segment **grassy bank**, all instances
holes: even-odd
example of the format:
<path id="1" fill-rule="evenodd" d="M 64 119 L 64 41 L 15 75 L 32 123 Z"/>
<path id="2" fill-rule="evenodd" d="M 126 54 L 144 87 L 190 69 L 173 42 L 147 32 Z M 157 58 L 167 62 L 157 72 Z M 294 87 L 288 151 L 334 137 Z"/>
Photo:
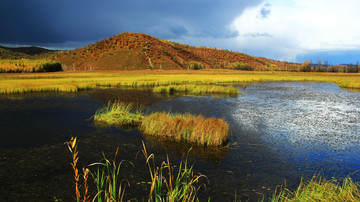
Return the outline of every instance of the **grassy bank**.
<path id="1" fill-rule="evenodd" d="M 158 86 L 153 88 L 153 92 L 160 93 L 168 93 L 183 92 L 191 94 L 195 94 L 212 93 L 234 94 L 239 94 L 238 88 L 236 88 L 232 86 L 227 86 L 207 85 L 170 85 L 168 86 Z"/>
<path id="2" fill-rule="evenodd" d="M 62 67 L 60 63 L 55 61 L 47 60 L 40 60 L 20 59 L 16 59 L 12 60 L 8 59 L 4 59 L 0 60 L 0 73 L 21 73 L 42 72 L 50 72 L 61 71 Z"/>
<path id="3" fill-rule="evenodd" d="M 147 86 L 160 86 L 186 84 L 213 84 L 226 83 L 249 82 L 276 81 L 319 81 L 323 82 L 334 83 L 344 88 L 356 88 L 360 89 L 360 74 L 332 73 L 285 72 L 248 72 L 228 70 L 188 70 L 160 71 L 151 70 L 147 71 L 119 71 L 97 72 L 62 72 L 34 74 L 0 74 L 0 93 L 16 93 L 35 92 L 52 91 L 75 92 L 79 90 L 96 88 L 100 86 L 114 87 L 119 86 L 132 86 L 136 87 Z"/>
<path id="4" fill-rule="evenodd" d="M 139 128 L 145 135 L 152 135 L 177 141 L 185 141 L 196 144 L 210 146 L 221 146 L 227 141 L 228 135 L 229 125 L 224 119 L 206 118 L 201 115 L 182 114 L 160 113 L 159 112 L 146 115 L 141 113 L 140 110 L 133 110 L 133 106 L 131 104 L 119 103 L 115 103 L 109 104 L 106 107 L 98 109 L 94 116 L 94 121 L 107 125 L 120 126 L 139 126 Z"/>
<path id="5" fill-rule="evenodd" d="M 351 177 L 344 178 L 341 184 L 334 180 L 330 181 L 330 180 L 323 179 L 319 177 L 313 177 L 313 179 L 307 182 L 302 181 L 298 187 L 295 191 L 291 191 L 287 189 L 282 189 L 279 193 L 275 193 L 271 201 L 275 202 L 282 201 L 335 201 L 339 202 L 348 201 L 360 201 L 360 197 L 359 184 L 352 181 Z"/>

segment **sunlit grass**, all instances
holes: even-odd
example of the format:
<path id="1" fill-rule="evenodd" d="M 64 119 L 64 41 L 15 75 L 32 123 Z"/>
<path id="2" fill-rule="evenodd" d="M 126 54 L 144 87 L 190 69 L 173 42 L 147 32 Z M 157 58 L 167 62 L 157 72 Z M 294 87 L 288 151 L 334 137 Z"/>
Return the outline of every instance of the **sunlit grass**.
<path id="1" fill-rule="evenodd" d="M 232 86 L 228 86 L 208 85 L 170 85 L 168 86 L 158 86 L 153 88 L 153 92 L 160 93 L 168 93 L 183 92 L 191 94 L 214 93 L 233 94 L 237 94 L 239 93 L 238 88 L 236 88 Z"/>
<path id="2" fill-rule="evenodd" d="M 105 125 L 116 126 L 139 126 L 139 128 L 145 135 L 151 135 L 176 141 L 186 141 L 195 144 L 210 146 L 221 146 L 227 141 L 228 137 L 229 125 L 224 119 L 210 118 L 206 118 L 202 115 L 180 114 L 163 113 L 157 112 L 149 114 L 142 114 L 140 110 L 133 110 L 133 105 L 129 104 L 116 102 L 116 103 L 110 103 L 106 106 L 97 110 L 94 116 L 94 121 L 99 122 Z"/>
<path id="3" fill-rule="evenodd" d="M 344 178 L 341 184 L 335 180 L 327 180 L 316 176 L 308 182 L 303 182 L 303 180 L 295 191 L 291 191 L 285 188 L 279 191 L 279 193 L 274 193 L 273 197 L 272 197 L 271 201 L 275 202 L 280 201 L 324 201 L 335 201 L 339 202 L 348 201 L 360 201 L 360 197 L 359 184 L 353 182 L 350 177 Z"/>
<path id="4" fill-rule="evenodd" d="M 149 201 L 200 201 L 197 197 L 197 193 L 200 187 L 196 187 L 195 184 L 198 183 L 200 178 L 206 178 L 206 175 L 194 175 L 193 168 L 188 166 L 188 155 L 184 160 L 184 156 L 178 167 L 178 171 L 176 177 L 174 174 L 174 168 L 171 164 L 168 155 L 167 160 L 162 162 L 160 166 L 155 165 L 155 158 L 154 154 L 148 154 L 145 145 L 143 141 L 143 149 L 142 151 L 146 160 L 148 167 L 151 179 L 151 187 L 149 197 Z M 166 170 L 168 175 L 165 177 Z"/>
<path id="5" fill-rule="evenodd" d="M 119 102 L 114 102 L 116 103 L 110 103 L 105 107 L 101 108 L 97 110 L 94 116 L 94 121 L 95 121 L 110 125 L 129 126 L 137 126 L 141 124 L 143 117 L 143 116 L 140 111 L 141 110 L 133 110 L 133 105 Z"/>
<path id="6" fill-rule="evenodd" d="M 125 71 L 91 72 L 67 72 L 45 73 L 13 74 L 0 74 L 0 93 L 18 93 L 35 92 L 52 91 L 75 92 L 79 90 L 96 88 L 102 86 L 114 87 L 121 86 L 132 86 L 136 87 L 147 86 L 161 86 L 185 84 L 214 84 L 227 83 L 250 82 L 273 81 L 318 81 L 334 83 L 344 88 L 360 88 L 360 73 L 349 74 L 341 73 L 320 73 L 286 72 L 250 72 L 227 70 L 202 70 L 194 71 L 190 70 L 158 71 L 150 70 L 152 71 Z"/>
<path id="7" fill-rule="evenodd" d="M 40 60 L 20 59 L 16 59 L 12 60 L 8 59 L 1 59 L 0 62 L 0 73 L 17 73 L 38 72 L 48 72 L 61 71 L 62 69 L 61 65 L 59 62 L 48 60 Z"/>
<path id="8" fill-rule="evenodd" d="M 145 134 L 150 135 L 157 136 L 161 138 L 166 138 L 171 139 L 177 141 L 186 141 L 197 144 L 201 145 L 216 146 L 222 145 L 226 142 L 228 138 L 228 134 L 229 126 L 227 122 L 223 119 L 210 118 L 206 118 L 201 115 L 196 116 L 189 114 L 176 114 L 164 113 L 157 112 L 144 117 L 139 129 Z"/>

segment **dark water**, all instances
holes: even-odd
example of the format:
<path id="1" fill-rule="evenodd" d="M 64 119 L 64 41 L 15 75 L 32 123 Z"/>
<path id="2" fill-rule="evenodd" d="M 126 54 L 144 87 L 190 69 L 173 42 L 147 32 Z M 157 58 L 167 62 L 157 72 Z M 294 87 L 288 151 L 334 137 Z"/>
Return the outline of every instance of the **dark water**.
<path id="1" fill-rule="evenodd" d="M 115 150 L 119 148 L 118 159 L 125 159 L 133 162 L 134 166 L 124 165 L 122 172 L 123 177 L 129 181 L 131 186 L 126 189 L 126 199 L 135 198 L 139 201 L 146 200 L 150 186 L 140 182 L 150 180 L 142 153 L 142 141 L 145 141 L 148 151 L 154 153 L 159 165 L 169 155 L 171 161 L 176 165 L 191 146 L 172 142 L 166 142 L 143 136 L 139 131 L 119 128 L 96 128 L 91 117 L 99 107 L 103 106 L 110 100 L 118 100 L 144 106 L 147 111 L 166 111 L 199 114 L 209 117 L 225 118 L 230 124 L 230 137 L 229 146 L 222 148 L 213 148 L 193 147 L 190 153 L 190 161 L 194 164 L 195 172 L 205 174 L 211 184 L 203 180 L 207 187 L 200 190 L 200 198 L 205 201 L 209 196 L 214 201 L 233 201 L 236 194 L 241 200 L 256 200 L 263 197 L 269 198 L 277 186 L 283 185 L 285 178 L 287 187 L 294 188 L 299 184 L 301 177 L 308 179 L 317 173 L 330 178 L 335 176 L 340 178 L 349 175 L 356 180 L 360 180 L 360 148 L 360 93 L 344 90 L 332 84 L 322 83 L 306 83 L 292 82 L 288 83 L 271 83 L 251 84 L 238 96 L 231 97 L 191 96 L 169 96 L 154 94 L 148 89 L 101 89 L 69 94 L 50 93 L 46 94 L 0 95 L 0 167 L 0 190 L 2 194 L 0 201 L 53 201 L 57 199 L 72 201 L 74 194 L 70 154 L 64 142 L 69 140 L 72 135 L 79 138 L 80 165 L 87 165 L 101 159 L 103 152 L 109 158 L 114 156 Z"/>

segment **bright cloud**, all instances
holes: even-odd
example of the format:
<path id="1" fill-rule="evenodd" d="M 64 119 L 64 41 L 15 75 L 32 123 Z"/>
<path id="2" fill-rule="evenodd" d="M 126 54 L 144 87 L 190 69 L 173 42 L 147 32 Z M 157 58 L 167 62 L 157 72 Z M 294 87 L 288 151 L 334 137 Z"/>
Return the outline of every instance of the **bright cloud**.
<path id="1" fill-rule="evenodd" d="M 356 0 L 346 0 L 342 1 L 328 0 L 268 0 L 259 6 L 246 9 L 242 15 L 235 19 L 231 25 L 232 29 L 240 34 L 236 40 L 241 50 L 249 50 L 254 49 L 253 54 L 262 55 L 267 57 L 285 60 L 294 60 L 297 55 L 312 52 L 360 50 L 360 27 L 357 26 L 359 17 L 358 8 L 360 8 L 360 1 Z"/>

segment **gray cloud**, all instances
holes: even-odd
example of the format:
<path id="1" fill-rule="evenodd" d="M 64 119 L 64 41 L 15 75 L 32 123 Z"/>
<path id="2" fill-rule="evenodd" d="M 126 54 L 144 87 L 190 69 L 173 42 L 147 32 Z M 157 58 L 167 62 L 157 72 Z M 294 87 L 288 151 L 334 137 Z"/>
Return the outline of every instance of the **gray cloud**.
<path id="1" fill-rule="evenodd" d="M 268 16 L 269 16 L 271 12 L 270 7 L 271 5 L 267 3 L 261 8 L 261 9 L 259 14 L 262 19 L 268 18 Z"/>
<path id="2" fill-rule="evenodd" d="M 266 32 L 262 33 L 255 33 L 245 34 L 242 36 L 249 37 L 274 37 L 272 35 Z"/>
<path id="3" fill-rule="evenodd" d="M 64 43 L 69 41 L 80 42 L 92 42 L 123 32 L 141 32 L 146 33 L 163 38 L 178 39 L 184 37 L 204 37 L 223 38 L 236 36 L 239 33 L 229 30 L 227 26 L 248 7 L 258 5 L 263 0 L 221 0 L 217 1 L 207 0 L 179 0 L 175 1 L 163 0 L 78 0 L 2 0 L 0 3 L 0 26 L 2 30 L 0 33 L 0 43 L 35 44 L 33 45 Z"/>

